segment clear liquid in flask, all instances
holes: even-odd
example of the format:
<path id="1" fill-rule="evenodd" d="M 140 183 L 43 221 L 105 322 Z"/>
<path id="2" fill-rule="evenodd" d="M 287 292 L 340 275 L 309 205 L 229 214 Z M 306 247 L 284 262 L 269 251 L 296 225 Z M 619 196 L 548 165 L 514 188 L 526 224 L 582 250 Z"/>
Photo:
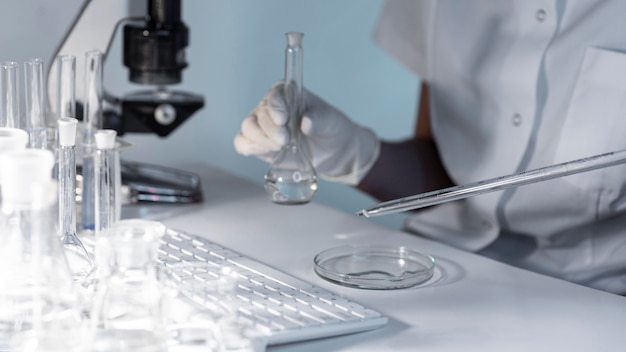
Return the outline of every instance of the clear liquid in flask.
<path id="1" fill-rule="evenodd" d="M 284 97 L 287 109 L 288 117 L 287 127 L 289 128 L 290 140 L 278 153 L 265 176 L 265 188 L 269 197 L 274 203 L 290 205 L 297 204 L 305 204 L 311 201 L 317 189 L 317 177 L 313 166 L 309 158 L 300 145 L 301 137 L 300 124 L 302 116 L 303 65 L 302 33 L 290 32 L 287 35 L 287 46 L 285 50 L 285 66 Z"/>

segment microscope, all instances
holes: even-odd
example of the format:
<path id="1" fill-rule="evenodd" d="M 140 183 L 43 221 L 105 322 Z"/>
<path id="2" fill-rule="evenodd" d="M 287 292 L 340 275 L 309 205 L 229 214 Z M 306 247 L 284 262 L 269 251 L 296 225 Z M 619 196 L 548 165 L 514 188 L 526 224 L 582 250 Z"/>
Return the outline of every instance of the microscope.
<path id="1" fill-rule="evenodd" d="M 166 137 L 193 114 L 204 106 L 204 99 L 200 95 L 169 89 L 168 86 L 180 83 L 182 79 L 182 71 L 186 68 L 185 49 L 189 43 L 189 30 L 181 19 L 181 0 L 147 0 L 147 2 L 122 0 L 86 0 L 76 17 L 74 22 L 53 57 L 61 55 L 72 55 L 76 57 L 76 66 L 77 118 L 81 119 L 81 97 L 84 81 L 83 72 L 85 51 L 98 50 L 104 54 L 105 62 L 113 39 L 122 26 L 123 44 L 123 63 L 129 70 L 128 78 L 130 82 L 151 87 L 119 97 L 104 88 L 103 127 L 116 130 L 120 136 L 126 133 L 153 133 L 161 137 Z M 57 62 L 51 59 L 48 75 L 48 102 L 56 101 Z"/>
<path id="2" fill-rule="evenodd" d="M 82 94 L 84 90 L 84 76 L 85 52 L 97 50 L 103 53 L 105 62 L 109 59 L 107 54 L 117 32 L 123 32 L 123 63 L 128 69 L 128 80 L 147 88 L 118 97 L 103 87 L 103 128 L 116 130 L 119 136 L 129 133 L 151 133 L 163 138 L 167 136 L 204 105 L 204 98 L 200 95 L 168 88 L 182 81 L 182 71 L 186 68 L 185 49 L 189 43 L 189 30 L 181 19 L 181 0 L 85 0 L 68 32 L 53 56 L 72 55 L 76 60 L 75 90 L 77 94 L 77 119 L 82 120 Z M 175 203 L 189 203 L 202 201 L 203 197 L 199 177 L 192 173 L 161 166 L 121 161 L 122 183 L 129 188 L 133 198 L 130 202 L 141 201 Z M 52 59 L 48 70 L 47 93 L 50 108 L 54 111 L 57 91 L 57 61 Z M 59 113 L 52 111 L 54 117 Z"/>

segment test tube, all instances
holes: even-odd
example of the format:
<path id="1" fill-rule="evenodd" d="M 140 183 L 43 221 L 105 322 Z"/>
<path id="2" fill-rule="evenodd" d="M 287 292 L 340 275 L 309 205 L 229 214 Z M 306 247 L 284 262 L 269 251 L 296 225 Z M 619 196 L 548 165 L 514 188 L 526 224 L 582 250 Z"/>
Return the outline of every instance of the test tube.
<path id="1" fill-rule="evenodd" d="M 63 237 L 74 234 L 76 230 L 75 212 L 76 208 L 75 186 L 76 182 L 75 141 L 77 120 L 69 117 L 63 117 L 58 120 L 59 144 L 58 154 L 59 162 L 58 168 L 59 196 L 59 221 L 61 228 L 61 233 Z"/>
<path id="2" fill-rule="evenodd" d="M 59 147 L 58 148 L 58 179 L 59 185 L 58 189 L 59 195 L 58 194 L 59 207 L 58 212 L 61 238 L 71 271 L 75 280 L 80 281 L 89 275 L 93 269 L 93 265 L 91 257 L 85 248 L 81 240 L 77 237 L 76 230 L 76 166 L 75 151 L 76 129 L 78 122 L 75 118 L 63 117 L 58 120 Z"/>
<path id="3" fill-rule="evenodd" d="M 25 96 L 26 120 L 26 129 L 29 134 L 29 148 L 43 149 L 47 147 L 44 101 L 44 91 L 43 60 L 37 58 L 28 60 L 24 64 Z"/>
<path id="4" fill-rule="evenodd" d="M 98 50 L 88 51 L 85 55 L 84 115 L 84 131 L 82 149 L 82 174 L 83 180 L 82 185 L 81 218 L 82 228 L 86 230 L 93 230 L 95 226 L 95 207 L 94 200 L 95 196 L 94 167 L 94 158 L 95 148 L 94 133 L 102 127 L 102 66 L 103 54 Z"/>
<path id="5" fill-rule="evenodd" d="M 85 130 L 93 133 L 98 130 L 103 128 L 102 113 L 102 93 L 103 89 L 102 84 L 102 69 L 103 53 L 97 50 L 87 51 L 85 55 L 85 67 L 84 118 Z"/>
<path id="6" fill-rule="evenodd" d="M 121 212 L 121 198 L 119 194 L 121 190 L 121 171 L 119 159 L 119 154 L 115 147 L 116 131 L 107 129 L 98 131 L 94 134 L 96 146 L 96 151 L 94 160 L 95 170 L 94 176 L 95 184 L 95 228 L 96 236 L 103 231 L 107 229 L 120 218 Z"/>
<path id="7" fill-rule="evenodd" d="M 19 64 L 12 61 L 7 61 L 0 64 L 0 92 L 2 92 L 0 103 L 0 127 L 19 128 L 24 128 L 24 127 L 20 120 L 19 103 Z"/>
<path id="8" fill-rule="evenodd" d="M 61 55 L 57 57 L 58 76 L 57 79 L 57 111 L 58 117 L 76 117 L 75 102 L 75 92 L 76 58 L 72 55 Z"/>

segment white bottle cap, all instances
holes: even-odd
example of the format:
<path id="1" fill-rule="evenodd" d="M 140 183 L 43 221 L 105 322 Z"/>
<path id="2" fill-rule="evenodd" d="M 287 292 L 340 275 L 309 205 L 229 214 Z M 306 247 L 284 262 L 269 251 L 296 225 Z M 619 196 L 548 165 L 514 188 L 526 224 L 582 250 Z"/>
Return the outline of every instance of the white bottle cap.
<path id="1" fill-rule="evenodd" d="M 76 133 L 78 120 L 74 118 L 70 117 L 63 117 L 57 120 L 58 125 L 59 141 L 60 146 L 74 146 L 76 142 Z"/>
<path id="2" fill-rule="evenodd" d="M 13 150 L 25 149 L 28 142 L 28 133 L 23 130 L 15 128 L 8 128 L 0 128 L 0 154 Z"/>
<path id="3" fill-rule="evenodd" d="M 52 179 L 52 172 L 54 164 L 54 157 L 52 152 L 44 149 L 26 149 L 10 151 L 0 155 L 0 183 L 2 186 L 2 200 L 16 204 L 31 203 L 33 200 L 32 188 L 34 184 L 48 182 Z"/>
<path id="4" fill-rule="evenodd" d="M 95 132 L 96 148 L 99 149 L 115 149 L 115 144 L 117 132 L 114 130 L 108 129 L 99 130 Z"/>

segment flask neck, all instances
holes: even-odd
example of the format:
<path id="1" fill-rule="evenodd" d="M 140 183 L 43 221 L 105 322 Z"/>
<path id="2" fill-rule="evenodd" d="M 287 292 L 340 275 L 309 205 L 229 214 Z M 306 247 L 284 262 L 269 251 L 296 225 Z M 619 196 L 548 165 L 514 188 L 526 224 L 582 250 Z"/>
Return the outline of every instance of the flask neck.
<path id="1" fill-rule="evenodd" d="M 302 99 L 303 95 L 303 57 L 302 42 L 303 34 L 296 32 L 290 32 L 286 34 L 287 38 L 287 46 L 285 50 L 285 78 L 284 95 L 286 104 L 288 111 L 288 123 L 290 135 L 290 144 L 298 145 L 300 137 L 300 124 L 303 111 L 302 107 L 303 103 Z"/>

